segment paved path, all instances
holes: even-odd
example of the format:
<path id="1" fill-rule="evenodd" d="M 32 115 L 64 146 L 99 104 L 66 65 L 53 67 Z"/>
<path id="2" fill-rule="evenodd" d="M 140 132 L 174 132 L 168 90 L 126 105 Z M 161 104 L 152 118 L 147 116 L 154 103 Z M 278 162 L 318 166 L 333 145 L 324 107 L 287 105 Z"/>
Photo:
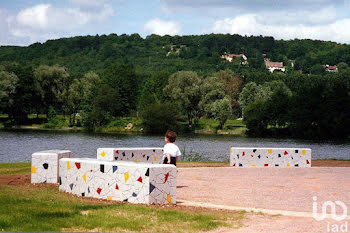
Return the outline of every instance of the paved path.
<path id="1" fill-rule="evenodd" d="M 242 209 L 270 214 L 279 214 L 284 216 L 273 217 L 259 216 L 250 214 L 250 220 L 248 220 L 246 226 L 238 230 L 244 232 L 279 232 L 286 228 L 286 232 L 327 232 L 328 223 L 333 224 L 343 224 L 348 222 L 349 227 L 348 232 L 350 232 L 350 185 L 350 168 L 328 168 L 324 167 L 320 168 L 234 168 L 226 167 L 212 168 L 209 167 L 205 168 L 179 168 L 177 180 L 177 199 L 180 203 L 187 205 L 198 205 L 207 206 L 213 208 Z M 342 201 L 349 209 L 347 219 L 341 222 L 337 222 L 332 219 L 330 214 L 324 221 L 319 222 L 312 218 L 313 196 L 317 196 L 317 202 L 318 212 L 321 213 L 321 207 L 324 201 Z M 342 209 L 337 206 L 336 210 L 338 214 L 342 214 Z"/>

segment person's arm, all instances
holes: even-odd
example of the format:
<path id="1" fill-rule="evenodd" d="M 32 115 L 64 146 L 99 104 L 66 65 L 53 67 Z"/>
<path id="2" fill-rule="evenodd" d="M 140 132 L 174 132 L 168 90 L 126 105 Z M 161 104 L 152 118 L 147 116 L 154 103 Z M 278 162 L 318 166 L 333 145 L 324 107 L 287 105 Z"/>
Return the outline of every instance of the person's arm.
<path id="1" fill-rule="evenodd" d="M 166 154 L 168 161 L 167 163 L 170 164 L 171 160 L 170 159 L 171 157 L 169 153 Z"/>

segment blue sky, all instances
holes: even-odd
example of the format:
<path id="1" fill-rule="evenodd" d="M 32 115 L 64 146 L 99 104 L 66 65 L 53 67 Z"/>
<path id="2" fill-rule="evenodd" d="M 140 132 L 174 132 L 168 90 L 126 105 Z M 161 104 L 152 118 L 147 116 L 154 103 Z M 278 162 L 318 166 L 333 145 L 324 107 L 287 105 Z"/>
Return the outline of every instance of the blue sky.
<path id="1" fill-rule="evenodd" d="M 37 42 L 44 42 L 49 39 L 82 35 L 137 33 L 144 37 L 152 33 L 162 35 L 182 35 L 216 33 L 228 33 L 232 34 L 273 36 L 277 39 L 307 38 L 312 39 L 328 40 L 350 44 L 350 0 L 222 0 L 90 0 L 0 0 L 0 45 L 27 45 Z"/>

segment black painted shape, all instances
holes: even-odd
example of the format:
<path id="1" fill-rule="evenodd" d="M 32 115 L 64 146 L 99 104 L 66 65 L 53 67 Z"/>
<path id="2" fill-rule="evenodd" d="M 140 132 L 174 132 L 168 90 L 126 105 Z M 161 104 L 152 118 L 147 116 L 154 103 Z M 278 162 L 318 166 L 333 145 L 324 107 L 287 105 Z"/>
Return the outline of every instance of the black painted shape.
<path id="1" fill-rule="evenodd" d="M 132 153 L 132 157 L 134 157 L 134 153 Z"/>
<path id="2" fill-rule="evenodd" d="M 243 166 L 240 162 L 239 165 L 239 167 L 242 167 Z"/>
<path id="3" fill-rule="evenodd" d="M 68 186 L 71 188 L 72 191 L 74 184 L 73 183 Z"/>
<path id="4" fill-rule="evenodd" d="M 90 188 L 88 186 L 88 193 L 90 193 Z"/>
<path id="5" fill-rule="evenodd" d="M 47 183 L 47 180 L 46 180 L 42 183 Z"/>
<path id="6" fill-rule="evenodd" d="M 62 185 L 61 177 L 59 177 L 59 185 Z"/>
<path id="7" fill-rule="evenodd" d="M 104 165 L 102 164 L 100 164 L 100 172 L 104 173 Z"/>
<path id="8" fill-rule="evenodd" d="M 118 160 L 118 157 L 115 157 L 115 160 Z"/>
<path id="9" fill-rule="evenodd" d="M 117 171 L 118 170 L 118 166 L 115 166 L 114 164 L 113 169 L 113 173 Z"/>
<path id="10" fill-rule="evenodd" d="M 278 154 L 279 159 L 281 156 L 281 154 Z"/>
<path id="11" fill-rule="evenodd" d="M 43 165 L 44 169 L 48 169 L 49 166 L 48 163 L 44 163 Z"/>
<path id="12" fill-rule="evenodd" d="M 145 176 L 149 176 L 149 168 L 148 168 L 145 174 Z"/>
<path id="13" fill-rule="evenodd" d="M 150 191 L 149 189 L 150 193 L 149 191 L 150 195 L 155 188 L 156 188 L 151 182 L 150 185 Z"/>
<path id="14" fill-rule="evenodd" d="M 297 164 L 295 164 L 295 167 L 299 167 L 299 165 Z"/>
<path id="15" fill-rule="evenodd" d="M 255 153 L 257 150 L 258 149 L 253 149 L 253 153 Z"/>
<path id="16" fill-rule="evenodd" d="M 268 156 L 265 157 L 268 158 Z"/>
<path id="17" fill-rule="evenodd" d="M 258 155 L 259 160 L 261 157 L 261 155 Z"/>
<path id="18" fill-rule="evenodd" d="M 125 199 L 122 201 L 127 202 L 128 202 L 128 199 Z"/>
<path id="19" fill-rule="evenodd" d="M 239 154 L 237 154 L 237 158 L 239 159 Z"/>
<path id="20" fill-rule="evenodd" d="M 126 155 L 124 151 L 122 154 L 125 158 Z"/>
<path id="21" fill-rule="evenodd" d="M 298 150 L 295 150 L 295 153 L 298 153 Z"/>
<path id="22" fill-rule="evenodd" d="M 137 195 L 134 191 L 132 194 L 133 197 L 136 197 Z"/>
<path id="23" fill-rule="evenodd" d="M 85 195 L 85 193 L 80 194 L 84 197 Z"/>
<path id="24" fill-rule="evenodd" d="M 155 150 L 152 151 L 155 152 Z"/>
<path id="25" fill-rule="evenodd" d="M 150 156 L 147 156 L 147 160 L 149 160 Z"/>
<path id="26" fill-rule="evenodd" d="M 295 159 L 293 157 L 290 158 Z"/>
<path id="27" fill-rule="evenodd" d="M 279 165 L 280 164 L 275 164 L 275 167 L 278 167 Z"/>

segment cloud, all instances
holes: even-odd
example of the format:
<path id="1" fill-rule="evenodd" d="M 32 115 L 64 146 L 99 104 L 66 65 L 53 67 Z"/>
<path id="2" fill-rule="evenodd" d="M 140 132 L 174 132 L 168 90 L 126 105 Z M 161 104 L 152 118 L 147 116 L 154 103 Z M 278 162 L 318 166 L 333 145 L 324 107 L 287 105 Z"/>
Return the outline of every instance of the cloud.
<path id="1" fill-rule="evenodd" d="M 287 10 L 291 10 L 295 9 L 304 10 L 315 10 L 330 5 L 344 5 L 344 0 L 331 0 L 333 1 L 325 0 L 281 0 L 283 1 L 275 0 L 190 0 L 164 0 L 160 2 L 165 6 L 172 9 L 180 9 L 184 10 L 188 9 L 197 10 L 204 9 L 208 10 L 213 9 L 220 9 L 229 8 L 230 10 L 235 9 L 241 11 L 250 11 L 271 10 L 269 9 L 280 10 L 282 9 Z"/>
<path id="2" fill-rule="evenodd" d="M 8 15 L 6 19 L 8 25 L 7 28 L 8 33 L 17 38 L 26 38 L 27 42 L 31 43 L 39 41 L 43 41 L 60 37 L 74 35 L 74 30 L 79 29 L 80 33 L 82 27 L 87 27 L 90 25 L 101 23 L 108 18 L 114 15 L 113 9 L 107 4 L 101 4 L 98 8 L 84 9 L 77 7 L 68 7 L 60 8 L 54 7 L 50 4 L 40 4 L 32 7 L 21 10 L 15 15 Z M 85 3 L 90 2 L 90 6 L 92 6 L 92 0 L 84 1 Z M 73 0 L 78 1 L 84 2 L 81 0 Z"/>
<path id="3" fill-rule="evenodd" d="M 266 24 L 260 21 L 258 16 L 255 14 L 246 14 L 231 18 L 227 18 L 222 20 L 218 20 L 210 27 L 210 31 L 216 33 L 224 33 L 260 36 L 258 35 L 273 36 L 277 39 L 292 39 L 296 38 L 303 39 L 311 39 L 328 40 L 346 43 L 350 43 L 350 31 L 345 29 L 350 28 L 350 19 L 342 19 L 334 22 L 323 24 L 315 25 L 293 24 L 294 23 L 286 24 Z"/>
<path id="4" fill-rule="evenodd" d="M 173 21 L 164 21 L 157 18 L 156 18 L 149 21 L 144 25 L 144 29 L 147 33 L 151 34 L 155 34 L 163 36 L 164 35 L 177 35 L 181 34 L 181 26 L 177 23 Z"/>

